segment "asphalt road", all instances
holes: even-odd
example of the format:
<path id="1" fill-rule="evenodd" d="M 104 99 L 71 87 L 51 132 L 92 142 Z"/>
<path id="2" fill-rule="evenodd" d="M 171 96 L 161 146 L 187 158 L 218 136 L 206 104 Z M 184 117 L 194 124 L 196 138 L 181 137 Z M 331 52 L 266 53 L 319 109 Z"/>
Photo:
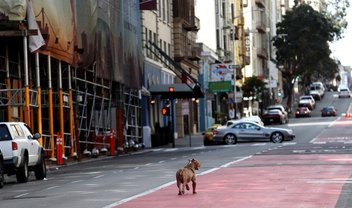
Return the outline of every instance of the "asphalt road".
<path id="1" fill-rule="evenodd" d="M 57 168 L 52 165 L 46 180 L 36 181 L 32 174 L 30 182 L 23 184 L 16 183 L 13 176 L 7 177 L 5 187 L 0 190 L 0 207 L 8 208 L 33 207 L 95 207 L 206 207 L 319 207 L 352 207 L 352 203 L 349 199 L 352 193 L 350 185 L 352 172 L 352 138 L 351 119 L 344 116 L 351 103 L 351 99 L 339 99 L 333 95 L 335 93 L 328 92 L 323 100 L 317 102 L 317 107 L 313 112 L 313 117 L 296 119 L 291 117 L 289 124 L 279 126 L 293 129 L 296 135 L 295 141 L 276 144 L 265 142 L 239 143 L 229 146 L 223 145 L 203 146 L 201 135 L 191 136 L 191 148 L 189 137 L 176 140 L 176 148 L 168 147 L 150 149 L 130 155 L 108 158 L 99 158 L 92 161 Z M 195 157 L 202 162 L 201 167 L 197 174 L 198 183 L 197 187 L 198 193 L 194 195 L 189 191 L 183 196 L 177 196 L 178 191 L 175 182 L 175 172 L 186 164 L 187 160 Z M 339 113 L 339 117 L 320 117 L 320 110 L 323 106 L 334 104 Z"/>

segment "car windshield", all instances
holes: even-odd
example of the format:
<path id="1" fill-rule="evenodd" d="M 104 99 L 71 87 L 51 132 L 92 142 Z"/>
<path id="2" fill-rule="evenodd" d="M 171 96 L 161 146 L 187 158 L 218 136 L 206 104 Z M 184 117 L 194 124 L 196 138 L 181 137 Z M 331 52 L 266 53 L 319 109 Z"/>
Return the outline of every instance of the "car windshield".
<path id="1" fill-rule="evenodd" d="M 270 109 L 268 112 L 268 114 L 281 114 L 281 110 L 277 109 Z"/>
<path id="2" fill-rule="evenodd" d="M 240 129 L 252 129 L 250 130 L 257 129 L 259 126 L 257 124 L 251 123 L 239 123 L 235 125 L 231 128 Z"/>

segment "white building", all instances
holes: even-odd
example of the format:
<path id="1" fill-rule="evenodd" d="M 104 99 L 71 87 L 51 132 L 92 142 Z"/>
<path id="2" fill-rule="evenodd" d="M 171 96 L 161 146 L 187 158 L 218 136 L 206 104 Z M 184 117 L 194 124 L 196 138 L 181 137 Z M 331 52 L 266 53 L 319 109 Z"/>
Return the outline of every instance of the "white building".
<path id="1" fill-rule="evenodd" d="M 142 10 L 142 44 L 145 57 L 144 68 L 145 75 L 144 78 L 144 86 L 147 90 L 151 85 L 166 84 L 174 83 L 175 77 L 175 73 L 166 67 L 156 55 L 151 52 L 156 50 L 149 46 L 152 50 L 148 49 L 145 45 L 149 45 L 149 41 L 153 42 L 169 56 L 173 58 L 173 47 L 174 43 L 173 34 L 173 23 L 172 0 L 167 0 L 162 3 L 158 0 L 157 9 L 155 10 Z M 165 101 L 161 100 L 148 100 L 144 107 L 146 120 L 143 129 L 145 130 L 144 137 L 150 137 L 150 135 L 155 133 L 155 128 L 156 124 L 162 127 L 168 125 L 168 121 L 161 115 L 161 110 L 165 105 Z M 150 141 L 150 138 L 144 138 L 144 141 Z M 147 147 L 151 144 L 146 144 Z"/>

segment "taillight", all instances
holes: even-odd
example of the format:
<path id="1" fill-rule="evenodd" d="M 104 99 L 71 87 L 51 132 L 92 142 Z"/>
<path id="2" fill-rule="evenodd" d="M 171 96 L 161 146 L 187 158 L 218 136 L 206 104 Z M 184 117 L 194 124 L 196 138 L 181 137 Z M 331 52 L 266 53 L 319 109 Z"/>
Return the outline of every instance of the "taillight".
<path id="1" fill-rule="evenodd" d="M 12 142 L 12 150 L 18 150 L 18 146 L 16 142 Z"/>

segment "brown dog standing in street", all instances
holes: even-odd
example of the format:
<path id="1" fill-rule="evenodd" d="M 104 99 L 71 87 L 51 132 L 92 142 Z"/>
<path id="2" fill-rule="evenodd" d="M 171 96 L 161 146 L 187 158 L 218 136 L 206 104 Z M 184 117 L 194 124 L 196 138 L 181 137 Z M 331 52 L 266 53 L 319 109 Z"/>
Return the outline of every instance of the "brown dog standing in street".
<path id="1" fill-rule="evenodd" d="M 198 160 L 194 159 L 190 160 L 189 160 L 188 164 L 183 168 L 178 170 L 176 173 L 176 176 L 177 186 L 179 190 L 179 195 L 185 194 L 185 186 L 188 191 L 189 189 L 188 183 L 191 182 L 192 182 L 193 194 L 196 194 L 196 177 L 195 170 L 198 170 L 200 167 L 200 163 Z"/>

